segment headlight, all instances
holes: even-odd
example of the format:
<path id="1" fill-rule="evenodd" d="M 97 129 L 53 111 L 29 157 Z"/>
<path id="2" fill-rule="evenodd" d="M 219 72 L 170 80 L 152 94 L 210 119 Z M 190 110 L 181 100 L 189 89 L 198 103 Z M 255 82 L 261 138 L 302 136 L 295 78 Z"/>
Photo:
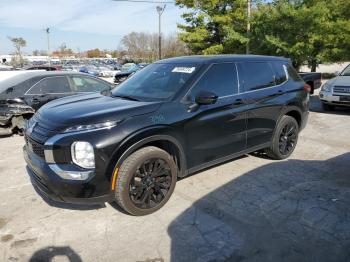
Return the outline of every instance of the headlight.
<path id="1" fill-rule="evenodd" d="M 331 92 L 332 88 L 332 86 L 330 84 L 326 83 L 322 86 L 321 91 L 326 92 Z"/>
<path id="2" fill-rule="evenodd" d="M 96 129 L 103 129 L 107 128 L 108 129 L 113 127 L 117 125 L 118 121 L 110 121 L 106 122 L 97 124 L 83 125 L 79 125 L 71 127 L 68 128 L 63 131 L 65 133 L 81 131 L 84 131 Z"/>
<path id="3" fill-rule="evenodd" d="M 77 141 L 79 142 L 74 142 L 71 146 L 71 153 L 73 162 L 82 168 L 91 169 L 95 167 L 95 161 L 94 150 L 91 144 L 87 142 Z"/>

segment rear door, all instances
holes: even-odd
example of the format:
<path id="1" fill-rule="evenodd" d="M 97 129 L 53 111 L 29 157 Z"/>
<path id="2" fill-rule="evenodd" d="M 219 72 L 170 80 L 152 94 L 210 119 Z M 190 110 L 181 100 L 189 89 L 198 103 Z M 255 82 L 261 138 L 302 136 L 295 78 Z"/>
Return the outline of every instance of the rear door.
<path id="1" fill-rule="evenodd" d="M 222 63 L 212 65 L 193 87 L 189 92 L 188 96 L 192 103 L 200 91 L 209 91 L 217 95 L 218 99 L 215 104 L 199 106 L 197 110 L 187 112 L 187 120 L 185 124 L 186 144 L 188 152 L 187 159 L 189 168 L 197 167 L 220 158 L 242 151 L 246 148 L 246 120 L 243 103 L 242 105 L 243 97 L 239 92 L 239 88 L 237 70 L 235 63 Z"/>
<path id="2" fill-rule="evenodd" d="M 283 101 L 280 97 L 284 94 L 283 83 L 288 80 L 282 64 L 278 65 L 268 62 L 242 62 L 238 64 L 240 81 L 245 97 L 245 101 L 247 105 L 247 148 L 251 148 L 270 142 L 275 126 L 283 106 Z"/>
<path id="3" fill-rule="evenodd" d="M 68 80 L 66 76 L 51 76 L 43 78 L 36 83 L 26 92 L 25 97 L 26 102 L 32 107 L 36 110 L 45 104 L 55 99 L 67 96 L 72 95 L 72 91 L 69 84 Z"/>

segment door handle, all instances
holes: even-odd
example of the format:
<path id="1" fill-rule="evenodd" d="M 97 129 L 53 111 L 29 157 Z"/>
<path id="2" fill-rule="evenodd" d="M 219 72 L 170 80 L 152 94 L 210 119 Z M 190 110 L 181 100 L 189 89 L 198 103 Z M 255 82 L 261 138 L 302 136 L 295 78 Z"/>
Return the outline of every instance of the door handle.
<path id="1" fill-rule="evenodd" d="M 245 102 L 242 101 L 244 100 L 239 98 L 235 100 L 233 104 L 234 105 L 241 105 Z"/>
<path id="2" fill-rule="evenodd" d="M 36 98 L 33 98 L 32 101 L 33 104 L 39 104 L 40 102 L 40 100 Z"/>

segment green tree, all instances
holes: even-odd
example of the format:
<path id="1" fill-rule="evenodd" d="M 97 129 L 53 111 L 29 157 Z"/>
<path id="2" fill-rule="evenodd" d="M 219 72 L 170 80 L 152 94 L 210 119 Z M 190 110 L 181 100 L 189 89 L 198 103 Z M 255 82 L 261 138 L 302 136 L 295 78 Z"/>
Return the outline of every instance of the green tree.
<path id="1" fill-rule="evenodd" d="M 88 50 L 87 53 L 87 57 L 90 58 L 94 58 L 101 57 L 101 52 L 97 47 L 96 49 Z"/>
<path id="2" fill-rule="evenodd" d="M 190 10 L 182 15 L 186 23 L 177 25 L 182 31 L 179 35 L 180 39 L 186 43 L 193 54 L 210 54 L 233 53 L 240 53 L 245 52 L 245 46 L 248 40 L 246 35 L 247 13 L 247 0 L 205 0 L 201 1 L 195 0 L 177 0 L 176 4 L 182 8 L 186 8 Z"/>
<path id="3" fill-rule="evenodd" d="M 249 41 L 251 53 L 258 54 L 284 56 L 290 58 L 296 68 L 306 63 L 314 72 L 319 63 L 346 61 L 350 58 L 350 12 L 350 0 L 279 0 L 267 1 L 263 0 L 253 1 L 251 23 L 251 32 L 248 37 L 246 33 L 247 21 L 247 0 L 177 0 L 176 3 L 181 7 L 186 7 L 190 11 L 182 15 L 186 23 L 178 25 L 181 30 L 180 37 L 194 54 L 210 54 L 245 53 L 245 45 Z"/>
<path id="4" fill-rule="evenodd" d="M 22 55 L 22 48 L 26 46 L 26 40 L 21 37 L 11 37 L 9 36 L 8 38 L 12 43 L 15 49 L 14 64 L 16 66 L 21 65 L 19 66 L 23 67 L 24 61 Z"/>
<path id="5" fill-rule="evenodd" d="M 295 67 L 298 68 L 303 64 L 307 64 L 311 67 L 311 71 L 315 71 L 317 66 L 321 62 L 334 62 L 343 61 L 349 59 L 350 55 L 348 51 L 350 47 L 350 1 L 346 0 L 276 0 L 268 4 L 258 4 L 256 9 L 253 13 L 252 22 L 251 47 L 254 53 L 261 54 L 284 56 L 291 58 Z"/>

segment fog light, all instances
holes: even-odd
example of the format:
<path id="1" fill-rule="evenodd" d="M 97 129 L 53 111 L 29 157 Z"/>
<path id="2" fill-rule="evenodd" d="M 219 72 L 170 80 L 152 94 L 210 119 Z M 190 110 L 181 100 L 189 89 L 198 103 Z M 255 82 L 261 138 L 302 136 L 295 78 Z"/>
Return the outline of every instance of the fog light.
<path id="1" fill-rule="evenodd" d="M 58 165 L 54 164 L 50 164 L 49 167 L 59 176 L 64 179 L 70 180 L 74 180 L 81 181 L 89 179 L 95 173 L 92 171 L 73 171 L 65 170 L 61 169 Z"/>
<path id="2" fill-rule="evenodd" d="M 79 142 L 74 142 L 71 147 L 71 149 L 72 159 L 74 163 L 83 168 L 90 169 L 95 167 L 95 162 L 94 151 L 93 147 L 90 143 L 81 141 L 77 141 Z"/>

